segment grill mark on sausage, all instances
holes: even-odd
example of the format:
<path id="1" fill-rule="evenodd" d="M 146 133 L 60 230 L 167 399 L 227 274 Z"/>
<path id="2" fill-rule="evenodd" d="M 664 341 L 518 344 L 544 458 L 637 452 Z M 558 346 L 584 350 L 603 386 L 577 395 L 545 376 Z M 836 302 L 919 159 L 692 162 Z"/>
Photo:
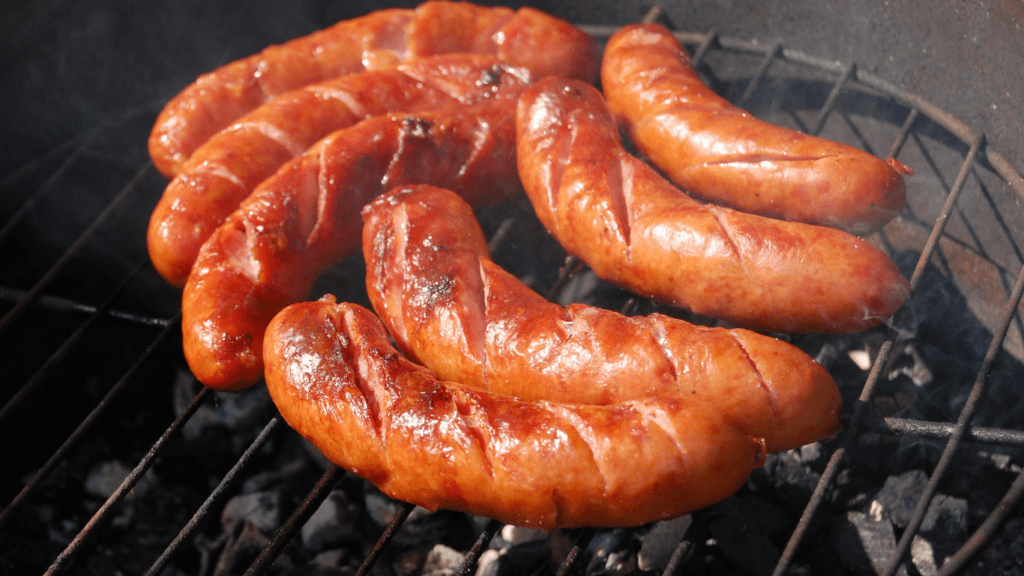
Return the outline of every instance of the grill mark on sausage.
<path id="1" fill-rule="evenodd" d="M 343 352 L 347 365 L 358 367 L 353 372 L 353 383 L 366 401 L 376 436 L 381 442 L 386 459 L 389 459 L 386 443 L 383 434 L 381 415 L 381 401 L 376 390 L 382 384 L 371 380 L 379 374 L 375 368 L 379 362 L 372 359 L 365 358 L 361 352 L 365 350 L 372 354 L 387 358 L 375 347 L 365 346 L 360 324 L 354 316 L 352 309 L 346 307 L 340 317 L 335 316 L 335 327 L 338 333 L 345 337 Z"/>
<path id="2" fill-rule="evenodd" d="M 493 481 L 495 476 L 495 466 L 492 442 L 490 436 L 486 431 L 487 424 L 486 419 L 486 411 L 481 408 L 475 398 L 465 391 L 454 387 L 450 389 L 452 400 L 458 415 L 466 425 L 466 430 L 477 443 L 486 464 L 486 472 Z"/>
<path id="3" fill-rule="evenodd" d="M 482 313 L 479 317 L 483 318 L 484 325 L 480 331 L 481 339 L 479 343 L 479 353 L 478 357 L 482 359 L 482 368 L 481 373 L 484 389 L 491 392 L 491 385 L 489 377 L 491 371 L 489 367 L 490 363 L 488 353 L 488 348 L 486 344 L 486 326 L 490 324 L 491 312 L 489 305 L 490 301 L 490 283 L 488 280 L 488 275 L 484 267 L 485 258 L 480 258 L 478 269 L 482 285 L 479 295 L 482 300 L 480 303 Z"/>
<path id="4" fill-rule="evenodd" d="M 765 163 L 776 163 L 789 164 L 813 162 L 818 162 L 841 157 L 837 154 L 827 154 L 815 156 L 798 156 L 779 154 L 737 154 L 739 155 L 723 156 L 714 160 L 688 166 L 685 172 L 698 171 L 706 167 L 736 165 L 755 165 Z"/>
<path id="5" fill-rule="evenodd" d="M 659 351 L 665 359 L 668 367 L 669 367 L 672 380 L 676 383 L 677 388 L 681 393 L 680 380 L 682 376 L 677 370 L 676 363 L 667 339 L 667 332 L 663 324 L 663 317 L 659 316 L 649 316 L 647 322 L 654 340 L 658 346 Z"/>
<path id="6" fill-rule="evenodd" d="M 708 212 L 714 219 L 732 253 L 734 259 L 749 277 L 749 271 L 746 265 L 746 260 L 743 256 L 744 252 L 740 244 L 735 237 L 731 226 L 729 225 L 725 216 L 720 210 L 711 205 L 706 205 Z"/>
<path id="7" fill-rule="evenodd" d="M 761 372 L 758 366 L 754 361 L 741 339 L 733 332 L 727 330 L 727 333 L 743 356 L 757 380 L 758 387 L 764 390 L 769 399 L 770 412 L 779 418 L 778 399 L 774 389 L 768 385 Z"/>
<path id="8" fill-rule="evenodd" d="M 632 165 L 622 157 L 619 162 L 607 171 L 606 178 L 611 204 L 612 215 L 620 228 L 627 251 L 627 258 L 632 257 L 629 251 L 631 244 L 631 227 L 629 207 L 631 203 L 629 199 L 632 195 L 632 186 L 633 182 Z"/>
<path id="9" fill-rule="evenodd" d="M 554 414 L 571 428 L 587 448 L 586 456 L 595 469 L 599 470 L 603 485 L 603 493 L 608 493 L 608 481 L 609 473 L 602 466 L 595 449 L 599 449 L 601 438 L 596 435 L 584 419 L 569 405 L 544 402 L 545 409 Z M 561 507 L 558 512 L 561 514 Z"/>
<path id="10" fill-rule="evenodd" d="M 270 140 L 276 143 L 286 150 L 293 157 L 300 155 L 306 150 L 307 146 L 303 143 L 292 138 L 286 131 L 282 130 L 277 126 L 264 120 L 263 120 L 234 125 L 240 127 L 246 125 L 256 129 L 260 133 Z"/>

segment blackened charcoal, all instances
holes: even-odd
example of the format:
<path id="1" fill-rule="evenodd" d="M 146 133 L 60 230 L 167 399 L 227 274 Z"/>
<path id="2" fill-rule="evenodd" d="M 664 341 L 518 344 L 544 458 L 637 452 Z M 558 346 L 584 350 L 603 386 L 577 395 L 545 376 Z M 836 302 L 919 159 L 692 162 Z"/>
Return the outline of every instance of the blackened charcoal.
<path id="1" fill-rule="evenodd" d="M 891 522 L 886 518 L 875 518 L 868 514 L 854 511 L 833 519 L 833 532 L 834 544 L 845 567 L 857 575 L 872 576 L 882 572 L 895 551 L 896 545 L 896 536 Z M 907 576 L 906 567 L 901 567 L 897 574 L 901 576 Z"/>
<path id="2" fill-rule="evenodd" d="M 664 570 L 673 554 L 685 537 L 692 522 L 692 515 L 687 515 L 678 518 L 657 523 L 645 534 L 640 538 L 641 548 L 638 554 L 637 562 L 639 570 L 654 570 L 660 572 Z"/>
<path id="3" fill-rule="evenodd" d="M 896 527 L 901 529 L 907 526 L 928 479 L 927 475 L 922 470 L 915 470 L 887 478 L 884 484 L 871 503 L 871 512 L 872 516 L 886 518 Z"/>
<path id="4" fill-rule="evenodd" d="M 282 514 L 280 493 L 275 491 L 267 491 L 248 494 L 241 494 L 230 499 L 223 509 L 221 516 L 221 525 L 226 533 L 233 534 L 241 523 L 249 522 L 266 534 L 271 534 L 280 525 Z"/>
<path id="5" fill-rule="evenodd" d="M 911 559 L 922 576 L 933 576 L 946 559 L 957 551 L 964 543 L 966 535 L 968 504 L 966 500 L 951 497 L 938 493 L 932 500 L 922 522 L 920 531 L 914 538 L 911 549 Z"/>
<path id="6" fill-rule="evenodd" d="M 450 576 L 456 574 L 465 559 L 464 554 L 450 547 L 440 544 L 436 544 L 427 555 L 423 567 L 423 576 Z"/>
<path id="7" fill-rule="evenodd" d="M 353 515 L 348 501 L 343 492 L 339 490 L 333 490 L 301 528 L 301 541 L 311 552 L 317 552 L 340 545 L 345 542 L 355 540 L 357 536 L 355 532 L 353 521 Z"/>

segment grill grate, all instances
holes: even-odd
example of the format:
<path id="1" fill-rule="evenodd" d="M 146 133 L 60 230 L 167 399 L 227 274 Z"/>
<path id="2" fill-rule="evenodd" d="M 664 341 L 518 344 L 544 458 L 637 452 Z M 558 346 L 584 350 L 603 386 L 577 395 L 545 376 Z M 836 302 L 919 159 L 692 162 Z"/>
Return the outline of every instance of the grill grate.
<path id="1" fill-rule="evenodd" d="M 883 573 L 896 574 L 904 561 L 940 483 L 947 481 L 951 463 L 966 442 L 990 447 L 1024 448 L 1024 431 L 1005 426 L 972 426 L 990 387 L 990 375 L 1000 365 L 1024 360 L 1021 352 L 1021 318 L 1019 313 L 1024 277 L 1019 242 L 1008 222 L 1023 222 L 1024 179 L 1000 154 L 988 148 L 983 136 L 923 99 L 850 64 L 823 61 L 775 44 L 768 47 L 708 33 L 676 33 L 694 54 L 694 64 L 733 101 L 807 132 L 843 140 L 873 152 L 873 145 L 891 142 L 886 155 L 923 157 L 923 162 L 908 162 L 942 188 L 941 209 L 913 202 L 895 226 L 888 227 L 874 240 L 911 266 L 912 303 L 923 297 L 930 268 L 937 265 L 956 274 L 954 251 L 968 249 L 989 260 L 1004 288 L 995 301 L 986 294 L 966 293 L 967 306 L 985 328 L 984 354 L 972 365 L 970 381 L 957 389 L 964 397 L 953 421 L 872 415 L 873 403 L 901 354 L 901 346 L 913 340 L 915 319 L 907 308 L 883 332 L 864 382 L 856 390 L 843 390 L 857 401 L 847 403 L 846 424 L 775 568 L 775 575 L 795 568 L 842 472 L 854 466 L 867 434 L 943 442 L 941 455 Z M 106 202 L 82 231 L 58 250 L 42 273 L 22 273 L 28 264 L 2 271 L 0 337 L 6 349 L 29 355 L 7 358 L 5 365 L 26 364 L 23 376 L 16 368 L 0 389 L 0 436 L 5 446 L 17 443 L 19 434 L 36 434 L 18 415 L 25 411 L 46 411 L 45 404 L 65 389 L 82 383 L 73 374 L 84 363 L 90 367 L 114 363 L 119 371 L 113 384 L 93 395 L 88 411 L 60 427 L 60 437 L 43 464 L 28 459 L 17 472 L 28 479 L 0 514 L 0 535 L 20 530 L 26 504 L 61 489 L 49 485 L 91 435 L 116 432 L 119 415 L 134 409 L 132 402 L 154 378 L 149 365 L 165 371 L 168 356 L 180 366 L 179 317 L 173 313 L 176 293 L 160 284 L 144 256 L 144 221 L 127 228 L 132 245 L 114 247 L 114 260 L 137 262 L 108 288 L 82 289 L 76 272 L 93 265 L 104 236 L 125 227 L 119 218 L 134 203 L 151 208 L 163 186 L 146 159 L 134 156 L 128 168 L 118 167 L 112 171 L 129 175 L 124 186 L 97 190 Z M 15 251 L 26 228 L 69 226 L 51 197 L 88 168 L 99 173 L 91 178 L 108 183 L 110 170 L 103 147 L 126 140 L 141 149 L 152 111 L 110 119 L 85 136 L 56 148 L 40 159 L 0 179 L 0 189 L 24 198 L 18 205 L 5 211 L 0 230 L 0 254 Z M 133 470 L 108 500 L 78 529 L 67 547 L 54 558 L 46 573 L 58 573 L 73 565 L 92 542 L 102 539 L 104 525 L 202 404 L 217 401 L 218 394 L 202 389 L 164 430 L 154 432 Z M 271 413 L 260 431 L 159 555 L 146 574 L 162 574 L 216 512 L 277 434 L 294 434 Z M 329 465 L 249 568 L 251 574 L 267 574 L 280 552 L 344 476 L 344 471 Z M 969 567 L 971 558 L 997 534 L 1024 492 L 1024 471 L 965 543 L 938 572 L 955 574 Z M 973 231 L 975 240 L 1001 234 L 1011 247 L 1009 258 L 989 254 L 983 242 L 971 242 L 972 227 L 963 225 L 975 216 L 963 207 L 979 195 L 995 208 L 989 230 Z M 357 574 L 368 574 L 414 508 L 406 503 L 362 562 Z M 126 332 L 118 338 L 142 341 L 131 352 L 116 351 L 109 358 L 83 357 L 88 342 Z M 556 569 L 564 575 L 580 568 L 596 529 L 573 531 L 575 542 Z M 773 98 L 796 97 L 786 83 L 813 88 L 823 96 L 814 106 L 772 108 Z M 480 555 L 501 528 L 494 520 L 479 534 L 459 573 L 474 573 Z M 553 299 L 563 297 L 579 263 L 568 259 L 552 282 L 538 281 Z M 501 214 L 490 247 L 497 251 L 526 216 Z M 39 325 L 56 316 L 68 337 L 59 340 L 53 352 L 37 358 L 54 338 L 40 335 Z M 692 554 L 694 543 L 681 540 L 664 573 L 680 571 Z M 599 40 L 606 39 L 615 29 L 584 27 Z M 828 360 L 829 339 L 798 342 L 818 346 Z M 22 570 L 11 552 L 0 569 Z M 1020 408 L 1000 422 L 1021 421 Z M 930 197 L 931 190 L 910 190 L 911 195 Z M 948 171 L 955 170 L 953 183 L 943 186 Z M 627 310 L 641 307 L 636 300 L 628 300 Z M 875 107 L 862 115 L 865 101 Z M 51 424 L 37 417 L 38 428 Z"/>

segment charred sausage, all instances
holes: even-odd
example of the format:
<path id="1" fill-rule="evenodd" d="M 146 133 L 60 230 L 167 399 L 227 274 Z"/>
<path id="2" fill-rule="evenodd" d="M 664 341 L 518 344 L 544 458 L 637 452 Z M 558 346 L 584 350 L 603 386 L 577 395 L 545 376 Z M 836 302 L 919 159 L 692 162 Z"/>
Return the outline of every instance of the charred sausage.
<path id="1" fill-rule="evenodd" d="M 274 96 L 305 85 L 364 70 L 391 68 L 409 59 L 449 52 L 474 52 L 494 55 L 506 62 L 529 69 L 535 76 L 556 75 L 595 81 L 600 61 L 592 37 L 569 23 L 532 8 L 481 7 L 465 2 L 436 1 L 424 2 L 415 9 L 385 9 L 339 23 L 315 33 L 268 48 L 259 53 L 225 65 L 202 76 L 173 98 L 161 111 L 149 136 L 149 151 L 156 167 L 167 177 L 173 177 L 196 148 L 221 129 Z"/>
<path id="2" fill-rule="evenodd" d="M 505 64 L 493 56 L 460 53 L 424 58 L 400 65 L 397 69 L 362 72 L 307 86 L 281 95 L 255 109 L 212 137 L 196 150 L 169 184 L 151 216 L 147 238 L 150 257 L 157 271 L 174 286 L 183 286 L 203 242 L 259 183 L 271 175 L 285 162 L 303 153 L 309 146 L 330 133 L 370 117 L 391 112 L 417 112 L 460 104 L 474 105 L 486 100 L 516 99 L 530 79 L 528 71 Z"/>
<path id="3" fill-rule="evenodd" d="M 331 134 L 263 182 L 203 245 L 184 288 L 182 299 L 183 345 L 186 359 L 195 376 L 210 388 L 239 391 L 264 376 L 261 355 L 264 329 L 275 313 L 288 304 L 305 299 L 318 275 L 359 248 L 361 239 L 360 209 L 370 200 L 397 185 L 419 182 L 432 183 L 454 189 L 475 205 L 507 199 L 519 186 L 515 168 L 514 105 L 507 102 L 416 114 L 378 116 Z"/>
<path id="4" fill-rule="evenodd" d="M 868 329 L 891 315 L 909 297 L 909 285 L 888 256 L 862 239 L 835 229 L 772 219 L 696 202 L 622 148 L 617 127 L 600 92 L 587 84 L 550 77 L 531 86 L 520 99 L 517 120 L 517 158 L 522 184 L 543 224 L 565 249 L 589 264 L 599 277 L 645 296 L 757 330 L 794 333 L 803 332 L 843 333 Z"/>
<path id="5" fill-rule="evenodd" d="M 769 124 L 736 107 L 707 87 L 692 67 L 687 52 L 665 27 L 655 24 L 624 26 L 607 41 L 602 63 L 602 86 L 610 108 L 639 151 L 678 185 L 703 200 L 762 215 L 834 227 L 857 234 L 871 233 L 892 219 L 905 202 L 905 184 L 901 174 L 910 170 L 892 158 L 888 162 L 854 147 Z"/>
<path id="6" fill-rule="evenodd" d="M 493 262 L 471 207 L 453 192 L 429 186 L 398 187 L 364 207 L 363 250 L 367 268 L 367 288 L 371 304 L 404 354 L 445 380 L 529 400 L 606 405 L 673 393 L 702 398 L 751 436 L 764 438 L 769 452 L 790 450 L 838 431 L 841 403 L 838 389 L 827 371 L 802 351 L 779 340 L 742 329 L 701 327 L 660 314 L 630 318 L 615 312 L 576 303 L 565 308 L 544 299 Z"/>
<path id="7" fill-rule="evenodd" d="M 368 480 L 390 496 L 434 510 L 441 508 L 484 515 L 509 523 L 541 529 L 565 526 L 633 526 L 682 515 L 720 500 L 734 492 L 764 459 L 761 442 L 744 434 L 703 401 L 683 395 L 668 395 L 604 406 L 528 401 L 438 380 L 433 374 L 403 358 L 390 344 L 385 329 L 369 310 L 327 299 L 288 306 L 269 325 L 265 350 L 267 388 L 285 421 L 315 445 L 332 462 Z"/>

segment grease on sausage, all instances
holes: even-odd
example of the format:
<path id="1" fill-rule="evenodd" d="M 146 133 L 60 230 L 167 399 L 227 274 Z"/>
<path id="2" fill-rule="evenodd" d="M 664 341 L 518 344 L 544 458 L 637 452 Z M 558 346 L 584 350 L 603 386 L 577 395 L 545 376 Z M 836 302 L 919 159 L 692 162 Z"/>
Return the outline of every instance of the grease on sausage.
<path id="1" fill-rule="evenodd" d="M 367 267 L 367 289 L 371 304 L 405 354 L 442 378 L 489 391 L 532 400 L 607 405 L 666 394 L 679 394 L 703 399 L 750 435 L 764 438 L 769 452 L 789 450 L 836 433 L 840 426 L 841 398 L 829 373 L 800 349 L 773 338 L 741 329 L 701 327 L 660 314 L 643 317 L 627 317 L 611 311 L 580 304 L 564 307 L 549 302 L 495 264 L 488 254 L 486 242 L 470 206 L 452 192 L 424 185 L 397 188 L 364 207 L 363 252 Z"/>
<path id="2" fill-rule="evenodd" d="M 568 252 L 583 259 L 599 277 L 642 295 L 757 330 L 792 333 L 809 332 L 839 333 L 860 331 L 875 326 L 895 312 L 909 296 L 909 285 L 889 257 L 866 241 L 839 230 L 763 217 L 696 202 L 622 148 L 617 127 L 600 92 L 587 84 L 549 77 L 529 87 L 520 99 L 517 120 L 517 161 L 523 186 L 543 224 Z"/>
<path id="3" fill-rule="evenodd" d="M 265 355 L 268 389 L 283 418 L 336 464 L 374 483 L 387 495 L 434 510 L 441 508 L 484 515 L 509 523 L 547 530 L 563 526 L 633 526 L 682 515 L 725 498 L 739 488 L 764 458 L 761 442 L 744 434 L 704 402 L 680 395 L 667 395 L 608 406 L 592 406 L 523 400 L 437 380 L 436 376 L 402 358 L 390 344 L 385 329 L 368 309 L 336 303 L 329 297 L 317 302 L 295 304 L 278 313 L 268 328 Z"/>
<path id="4" fill-rule="evenodd" d="M 417 112 L 460 105 L 472 106 L 491 100 L 514 100 L 531 80 L 528 70 L 505 65 L 495 57 L 476 54 L 446 54 L 405 63 L 395 69 L 362 72 L 311 85 L 280 95 L 252 111 L 213 136 L 195 151 L 169 184 L 151 216 L 147 237 L 149 253 L 156 270 L 173 285 L 182 287 L 204 241 L 260 182 L 269 177 L 285 162 L 301 154 L 318 140 L 335 131 L 370 117 L 392 112 Z"/>
<path id="5" fill-rule="evenodd" d="M 184 356 L 196 377 L 210 388 L 239 391 L 263 377 L 262 351 L 263 333 L 272 316 L 285 305 L 305 299 L 316 278 L 330 266 L 358 250 L 361 237 L 360 209 L 368 202 L 396 185 L 418 182 L 432 183 L 454 189 L 475 205 L 504 200 L 519 188 L 515 169 L 514 108 L 508 102 L 415 114 L 377 116 L 331 134 L 265 180 L 203 245 L 181 296 Z"/>
<path id="6" fill-rule="evenodd" d="M 266 49 L 257 54 L 227 64 L 200 77 L 168 102 L 157 118 L 148 140 L 150 154 L 156 167 L 167 177 L 174 176 L 196 148 L 217 132 L 276 95 L 313 83 L 355 72 L 392 68 L 406 60 L 447 52 L 478 52 L 494 55 L 511 64 L 528 68 L 535 76 L 558 75 L 594 81 L 599 67 L 597 48 L 588 34 L 564 21 L 532 8 L 483 7 L 466 2 L 437 1 L 421 3 L 416 9 L 386 9 L 341 22 L 320 31 Z"/>
<path id="7" fill-rule="evenodd" d="M 624 26 L 607 41 L 602 63 L 602 85 L 610 109 L 639 150 L 679 186 L 704 200 L 763 215 L 833 227 L 857 234 L 871 233 L 892 219 L 905 203 L 905 185 L 902 175 L 911 171 L 894 159 L 886 161 L 856 148 L 767 123 L 736 107 L 707 87 L 690 64 L 690 57 L 668 29 L 656 24 Z"/>

